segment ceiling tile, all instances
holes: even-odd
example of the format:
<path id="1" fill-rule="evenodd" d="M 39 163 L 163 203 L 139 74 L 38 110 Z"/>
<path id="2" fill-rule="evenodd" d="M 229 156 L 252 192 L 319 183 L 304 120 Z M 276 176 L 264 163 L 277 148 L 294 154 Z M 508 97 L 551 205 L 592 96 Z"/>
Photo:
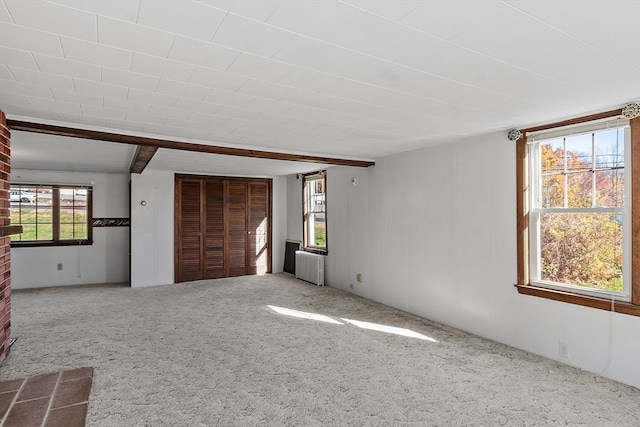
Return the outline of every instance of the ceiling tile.
<path id="1" fill-rule="evenodd" d="M 216 119 L 216 116 L 212 114 L 200 112 L 195 112 L 190 116 L 189 120 L 190 122 L 205 123 L 210 122 Z M 229 119 L 224 119 L 225 122 Z"/>
<path id="2" fill-rule="evenodd" d="M 75 77 L 87 80 L 91 80 L 100 81 L 100 67 L 96 65 L 40 54 L 34 54 L 34 58 L 40 70 L 51 73 L 71 77 Z"/>
<path id="3" fill-rule="evenodd" d="M 131 67 L 131 71 L 139 73 L 168 79 L 182 82 L 186 82 L 195 68 L 193 65 L 181 62 L 153 56 L 138 53 L 134 53 Z"/>
<path id="4" fill-rule="evenodd" d="M 126 99 L 128 91 L 128 87 L 113 85 L 81 79 L 73 79 L 75 90 L 78 92 L 104 97 L 108 97 L 122 99 Z"/>
<path id="5" fill-rule="evenodd" d="M 346 0 L 346 3 L 352 4 L 356 7 L 361 8 L 375 14 L 380 15 L 393 20 L 398 20 L 425 2 L 425 0 L 405 0 L 401 1 L 393 0 Z"/>
<path id="6" fill-rule="evenodd" d="M 188 1 L 162 0 L 162 7 L 157 7 L 157 1 L 149 0 L 141 0 L 137 22 L 140 24 L 165 31 L 182 35 L 194 39 L 208 41 L 212 38 L 219 26 L 225 16 L 225 12 L 207 6 L 193 1 Z"/>
<path id="7" fill-rule="evenodd" d="M 208 42 L 203 42 L 179 36 L 175 39 L 168 56 L 169 59 L 185 62 L 219 70 L 226 70 L 229 66 L 239 55 L 240 51 Z"/>
<path id="8" fill-rule="evenodd" d="M 461 5 L 459 2 L 438 2 L 426 1 L 398 20 L 411 27 L 445 40 L 463 32 L 469 27 L 477 23 L 486 24 L 481 18 L 479 21 L 477 13 L 466 13 L 467 7 L 470 10 L 475 10 L 476 2 L 472 1 L 468 1 L 464 2 L 465 13 L 460 13 Z M 487 6 L 488 2 L 484 1 L 480 6 Z M 493 7 L 490 3 L 487 7 Z"/>
<path id="9" fill-rule="evenodd" d="M 45 87 L 58 88 L 70 90 L 74 90 L 72 79 L 66 76 L 37 71 L 15 67 L 9 67 L 13 75 L 18 82 L 29 84 L 37 85 Z"/>
<path id="10" fill-rule="evenodd" d="M 327 101 L 318 107 L 336 112 L 339 112 L 349 114 L 353 114 L 358 112 L 366 108 L 369 104 L 364 103 L 352 100 L 339 97 L 331 96 Z"/>
<path id="11" fill-rule="evenodd" d="M 339 31 L 350 26 L 355 16 L 363 13 L 349 5 L 339 2 L 330 2 L 321 0 L 307 1 L 284 0 L 268 19 L 267 22 L 271 24 L 305 36 L 325 41 L 329 40 Z"/>
<path id="12" fill-rule="evenodd" d="M 19 25 L 28 26 L 35 29 L 91 41 L 96 41 L 96 19 L 94 14 L 89 13 L 74 9 L 43 1 L 33 0 L 28 1 L 20 0 L 5 0 L 5 3 L 15 23 Z"/>
<path id="13" fill-rule="evenodd" d="M 265 21 L 275 10 L 281 2 L 281 0 L 262 0 L 258 1 L 236 0 L 199 0 L 201 3 L 242 16 L 254 19 L 261 21 Z"/>
<path id="14" fill-rule="evenodd" d="M 288 42 L 272 57 L 286 63 L 320 71 L 324 70 L 348 54 L 348 51 L 340 47 L 325 42 L 302 36 L 297 35 Z"/>
<path id="15" fill-rule="evenodd" d="M 209 88 L 192 84 L 165 79 L 161 79 L 156 90 L 156 92 L 187 98 L 190 98 L 203 101 L 210 91 Z"/>
<path id="16" fill-rule="evenodd" d="M 52 98 L 52 94 L 50 88 L 46 86 L 34 85 L 32 84 L 22 83 L 15 81 L 4 80 L 0 80 L 0 89 L 2 96 L 6 93 L 40 97 L 41 98 Z"/>
<path id="17" fill-rule="evenodd" d="M 208 116 L 214 113 L 218 109 L 220 105 L 215 103 L 186 98 L 180 98 L 175 102 L 174 107 L 178 109 L 187 110 L 197 113 L 201 113 Z"/>
<path id="18" fill-rule="evenodd" d="M 172 106 L 176 101 L 178 97 L 159 93 L 135 89 L 130 89 L 128 95 L 127 100 L 146 104 L 166 106 Z"/>
<path id="19" fill-rule="evenodd" d="M 72 90 L 66 90 L 62 89 L 52 88 L 51 90 L 53 94 L 54 99 L 61 101 L 87 105 L 91 105 L 101 107 L 103 106 L 103 99 L 101 96 L 83 93 L 76 92 Z"/>
<path id="20" fill-rule="evenodd" d="M 231 91 L 235 91 L 244 84 L 248 79 L 245 77 L 224 72 L 201 67 L 196 67 L 189 79 L 188 82 L 197 85 Z"/>
<path id="21" fill-rule="evenodd" d="M 3 1 L 0 1 L 0 22 L 14 23 L 14 22 L 10 16 L 8 11 Z"/>
<path id="22" fill-rule="evenodd" d="M 118 69 L 128 70 L 131 64 L 132 56 L 131 51 L 112 47 L 104 45 L 71 38 L 62 36 L 60 39 L 62 46 L 65 58 L 71 59 L 76 61 L 106 66 Z"/>
<path id="23" fill-rule="evenodd" d="M 150 104 L 115 98 L 105 97 L 104 100 L 104 104 L 105 108 L 118 109 L 127 112 L 129 111 L 147 114 L 150 108 Z"/>
<path id="24" fill-rule="evenodd" d="M 30 52 L 27 51 L 14 49 L 2 46 L 0 46 L 0 63 L 4 64 L 8 66 L 14 66 L 29 69 L 36 70 L 38 69 L 34 59 Z"/>
<path id="25" fill-rule="evenodd" d="M 108 18 L 102 16 L 98 16 L 98 42 L 107 45 L 133 51 L 162 57 L 166 57 L 170 49 L 176 35 L 162 31 L 137 25 L 131 23 Z"/>
<path id="26" fill-rule="evenodd" d="M 282 84 L 311 91 L 320 91 L 336 83 L 341 78 L 312 70 L 304 68 L 297 67 L 277 81 Z"/>
<path id="27" fill-rule="evenodd" d="M 90 1 L 84 0 L 48 0 L 49 2 L 97 14 L 130 22 L 135 22 L 137 16 L 139 4 L 139 0 L 94 0 Z"/>
<path id="28" fill-rule="evenodd" d="M 144 123 L 124 120 L 105 119 L 105 125 L 111 128 L 122 130 L 126 130 L 140 132 L 144 131 Z"/>
<path id="29" fill-rule="evenodd" d="M 8 23 L 3 23 L 0 27 L 0 45 L 12 48 L 62 57 L 63 55 L 58 36 L 52 33 L 45 32 Z"/>
<path id="30" fill-rule="evenodd" d="M 227 71 L 244 76 L 273 82 L 277 81 L 287 74 L 292 71 L 293 67 L 280 62 L 261 57 L 251 54 L 243 52 L 228 69 Z"/>
<path id="31" fill-rule="evenodd" d="M 322 105 L 332 98 L 331 96 L 325 94 L 304 90 L 297 89 L 292 91 L 280 98 L 281 101 L 286 102 L 314 107 Z"/>
<path id="32" fill-rule="evenodd" d="M 117 109 L 104 108 L 101 106 L 97 106 L 85 104 L 81 104 L 81 107 L 83 115 L 88 116 L 99 118 L 103 119 L 124 120 L 125 116 L 125 112 L 121 110 Z"/>
<path id="33" fill-rule="evenodd" d="M 102 82 L 115 85 L 122 86 L 134 89 L 149 91 L 154 91 L 160 80 L 158 77 L 126 71 L 113 69 L 112 68 L 102 67 L 101 70 Z"/>
<path id="34" fill-rule="evenodd" d="M 191 114 L 191 111 L 174 108 L 156 105 L 152 105 L 150 109 L 149 114 L 154 116 L 167 118 L 181 119 L 185 120 L 189 118 Z"/>
<path id="35" fill-rule="evenodd" d="M 11 72 L 7 66 L 3 64 L 0 64 L 0 79 L 7 80 L 16 81 L 16 80 Z"/>
<path id="36" fill-rule="evenodd" d="M 270 82 L 266 82 L 253 79 L 249 79 L 244 85 L 237 90 L 238 93 L 265 98 L 273 98 L 278 99 L 295 89 L 292 88 L 292 87 Z"/>
<path id="37" fill-rule="evenodd" d="M 238 16 L 233 14 L 228 14 L 225 18 L 212 40 L 214 42 L 224 46 L 266 57 L 271 57 L 290 40 L 294 37 L 293 33 L 280 29 L 264 23 Z"/>
<path id="38" fill-rule="evenodd" d="M 212 89 L 205 99 L 207 102 L 216 104 L 227 105 L 238 107 L 244 107 L 248 105 L 257 98 L 257 97 L 241 93 L 236 93 L 228 91 L 224 91 L 215 89 Z"/>
<path id="39" fill-rule="evenodd" d="M 166 121 L 166 117 L 160 117 L 137 111 L 130 110 L 126 111 L 125 118 L 126 121 L 137 122 L 145 124 L 150 123 L 162 124 Z"/>
<path id="40" fill-rule="evenodd" d="M 47 111 L 54 111 L 58 113 L 65 114 L 67 113 L 81 115 L 80 103 L 73 103 L 44 98 L 32 97 L 31 99 L 33 104 L 35 108 L 41 109 Z"/>
<path id="41" fill-rule="evenodd" d="M 6 111 L 10 111 L 8 108 L 9 104 L 13 107 L 25 106 L 32 107 L 33 105 L 29 97 L 25 95 L 16 94 L 12 93 L 3 93 L 0 99 L 0 109 Z M 1 87 L 1 81 L 0 84 Z"/>

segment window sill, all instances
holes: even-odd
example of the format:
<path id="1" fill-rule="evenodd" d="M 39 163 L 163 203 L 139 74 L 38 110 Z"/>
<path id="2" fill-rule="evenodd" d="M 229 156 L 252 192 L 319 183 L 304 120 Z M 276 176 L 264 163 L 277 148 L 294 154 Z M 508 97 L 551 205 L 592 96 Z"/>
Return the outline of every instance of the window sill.
<path id="1" fill-rule="evenodd" d="M 10 243 L 10 248 L 29 247 L 46 247 L 69 246 L 85 246 L 94 244 L 92 240 L 70 240 L 66 241 L 15 241 Z"/>
<path id="2" fill-rule="evenodd" d="M 310 247 L 305 247 L 304 249 L 303 247 L 303 251 L 312 253 L 320 255 L 327 255 L 329 250 L 316 248 Z"/>
<path id="3" fill-rule="evenodd" d="M 587 296 L 569 292 L 550 289 L 532 285 L 515 285 L 520 294 L 529 295 L 583 306 L 635 316 L 640 316 L 640 305 L 636 305 L 628 302 L 615 301 L 612 308 L 612 301 L 609 299 Z"/>

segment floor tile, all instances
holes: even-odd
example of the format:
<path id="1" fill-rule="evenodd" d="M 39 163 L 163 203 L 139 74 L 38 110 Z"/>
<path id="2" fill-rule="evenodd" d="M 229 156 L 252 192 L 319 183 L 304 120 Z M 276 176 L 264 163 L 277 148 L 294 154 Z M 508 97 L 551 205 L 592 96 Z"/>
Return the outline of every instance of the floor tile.
<path id="1" fill-rule="evenodd" d="M 82 378 L 93 377 L 93 367 L 84 367 L 76 369 L 62 372 L 60 381 L 65 381 L 77 379 Z"/>
<path id="2" fill-rule="evenodd" d="M 45 398 L 36 399 L 18 403 L 15 403 L 11 409 L 4 423 L 3 427 L 24 427 L 39 426 L 41 425 L 48 408 L 50 397 L 43 397 Z"/>
<path id="3" fill-rule="evenodd" d="M 1 393 L 0 396 L 0 420 L 2 419 L 11 405 L 15 396 L 17 393 L 17 391 L 10 391 L 12 392 Z"/>
<path id="4" fill-rule="evenodd" d="M 91 388 L 92 380 L 91 378 L 80 378 L 80 379 L 69 381 L 59 383 L 53 398 L 52 409 L 63 407 L 80 403 L 87 402 Z"/>
<path id="5" fill-rule="evenodd" d="M 87 411 L 87 403 L 80 404 L 52 410 L 50 411 L 45 424 L 45 427 L 81 427 L 85 426 L 85 422 Z"/>
<path id="6" fill-rule="evenodd" d="M 17 380 L 12 380 L 4 381 L 0 382 L 0 393 L 6 392 L 9 391 L 16 391 L 20 389 L 25 380 L 23 379 L 19 379 Z"/>
<path id="7" fill-rule="evenodd" d="M 60 373 L 54 373 L 52 374 L 46 374 L 28 378 L 23 388 L 18 397 L 17 401 L 19 402 L 33 399 L 45 396 L 51 396 L 57 382 Z"/>

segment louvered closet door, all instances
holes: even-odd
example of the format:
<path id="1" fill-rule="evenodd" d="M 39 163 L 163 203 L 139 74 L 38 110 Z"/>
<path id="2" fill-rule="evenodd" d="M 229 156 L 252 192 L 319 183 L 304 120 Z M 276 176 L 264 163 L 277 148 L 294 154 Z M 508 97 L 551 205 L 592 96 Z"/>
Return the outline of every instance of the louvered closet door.
<path id="1" fill-rule="evenodd" d="M 202 194 L 202 181 L 181 180 L 177 186 L 179 201 L 178 248 L 179 258 L 178 266 L 178 277 L 183 281 L 198 280 L 202 278 L 203 271 L 202 258 L 203 239 L 202 226 L 203 219 L 201 206 Z"/>
<path id="2" fill-rule="evenodd" d="M 264 273 L 270 271 L 271 246 L 270 248 L 271 181 L 266 179 L 211 177 L 176 175 L 176 249 L 175 260 L 176 282 Z"/>
<path id="3" fill-rule="evenodd" d="M 249 182 L 249 206 L 248 210 L 249 216 L 248 243 L 248 274 L 263 274 L 267 271 L 268 265 L 268 241 L 269 219 L 268 214 L 270 201 L 268 183 L 264 182 Z"/>
<path id="4" fill-rule="evenodd" d="M 227 181 L 226 206 L 226 212 L 227 216 L 226 229 L 227 242 L 226 249 L 228 272 L 228 277 L 247 275 L 247 237 L 248 233 L 247 228 L 247 181 Z"/>
<path id="5" fill-rule="evenodd" d="M 204 256 L 205 270 L 204 278 L 219 278 L 226 277 L 226 272 L 224 260 L 225 229 L 224 202 L 224 180 L 205 180 L 205 198 L 204 202 L 205 208 L 205 231 L 204 240 L 205 252 Z"/>

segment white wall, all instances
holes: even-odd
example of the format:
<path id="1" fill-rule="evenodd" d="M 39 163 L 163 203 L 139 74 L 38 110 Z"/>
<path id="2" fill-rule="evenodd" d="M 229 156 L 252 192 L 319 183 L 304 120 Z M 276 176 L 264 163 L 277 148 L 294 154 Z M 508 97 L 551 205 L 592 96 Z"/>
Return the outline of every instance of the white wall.
<path id="1" fill-rule="evenodd" d="M 131 287 L 171 284 L 174 282 L 174 172 L 164 171 L 145 170 L 142 174 L 131 174 Z M 143 200 L 147 204 L 142 207 Z"/>
<path id="2" fill-rule="evenodd" d="M 173 284 L 175 280 L 174 273 L 174 198 L 175 172 L 167 171 L 146 170 L 141 174 L 133 174 L 131 182 L 132 205 L 131 212 L 131 242 L 131 287 Z M 273 177 L 273 197 L 272 238 L 273 249 L 272 260 L 272 269 L 273 273 L 282 272 L 283 267 L 287 217 L 286 177 Z M 139 203 L 146 200 L 146 207 Z"/>
<path id="3" fill-rule="evenodd" d="M 35 247 L 12 247 L 11 252 L 12 289 L 69 285 L 129 282 L 129 227 L 102 227 L 93 229 L 93 245 L 79 246 Z M 128 188 L 129 174 L 88 173 L 82 172 L 44 171 L 13 169 L 11 176 L 12 183 L 90 184 L 93 180 L 93 218 L 129 218 Z M 64 268 L 60 271 L 56 268 L 60 262 Z"/>
<path id="4" fill-rule="evenodd" d="M 348 290 L 354 284 L 353 292 L 411 313 L 590 371 L 640 388 L 640 318 L 518 294 L 516 288 L 515 146 L 500 133 L 464 142 L 449 144 L 378 159 L 375 167 L 364 169 L 335 167 L 328 169 L 328 254 L 325 276 L 329 285 Z M 567 343 L 570 357 L 561 359 L 558 349 L 559 342 Z M 289 219 L 300 215 L 300 205 L 289 204 Z M 289 198 L 299 190 L 299 183 L 289 178 Z M 352 187 L 349 182 L 354 175 L 358 180 L 358 187 Z M 363 283 L 355 282 L 356 273 L 363 273 Z"/>

